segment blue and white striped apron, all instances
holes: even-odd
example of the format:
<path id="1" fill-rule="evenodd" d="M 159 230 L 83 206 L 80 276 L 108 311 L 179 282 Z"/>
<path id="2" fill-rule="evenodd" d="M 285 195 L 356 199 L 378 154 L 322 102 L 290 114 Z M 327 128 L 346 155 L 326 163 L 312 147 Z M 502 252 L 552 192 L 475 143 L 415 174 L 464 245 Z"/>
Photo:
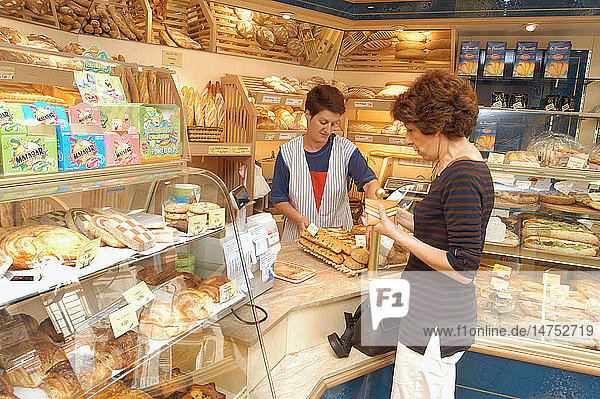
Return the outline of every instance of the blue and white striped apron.
<path id="1" fill-rule="evenodd" d="M 352 142 L 343 137 L 335 135 L 331 152 L 324 190 L 319 212 L 316 207 L 310 172 L 307 164 L 303 142 L 304 135 L 283 144 L 280 149 L 284 161 L 290 170 L 289 193 L 291 204 L 295 209 L 318 227 L 340 227 L 347 230 L 352 229 L 352 218 L 349 203 L 347 184 L 348 180 L 348 167 L 349 161 L 356 147 Z M 297 225 L 288 219 L 285 223 L 282 242 L 295 241 L 299 236 L 299 230 Z"/>

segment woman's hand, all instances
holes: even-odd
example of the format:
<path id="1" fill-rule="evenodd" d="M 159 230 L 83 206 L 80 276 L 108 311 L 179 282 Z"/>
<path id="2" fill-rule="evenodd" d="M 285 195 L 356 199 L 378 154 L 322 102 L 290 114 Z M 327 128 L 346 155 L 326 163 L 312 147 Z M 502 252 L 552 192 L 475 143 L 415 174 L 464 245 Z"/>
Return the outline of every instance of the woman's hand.
<path id="1" fill-rule="evenodd" d="M 300 230 L 307 229 L 310 224 L 310 222 L 308 218 L 300 214 L 299 213 L 299 217 L 296 222 Z"/>
<path id="2" fill-rule="evenodd" d="M 388 218 L 386 210 L 383 204 L 379 204 L 380 218 L 380 222 L 372 228 L 373 230 L 379 233 L 387 236 L 391 238 L 399 245 L 405 250 L 408 251 L 405 245 L 407 238 L 412 237 L 393 221 Z"/>

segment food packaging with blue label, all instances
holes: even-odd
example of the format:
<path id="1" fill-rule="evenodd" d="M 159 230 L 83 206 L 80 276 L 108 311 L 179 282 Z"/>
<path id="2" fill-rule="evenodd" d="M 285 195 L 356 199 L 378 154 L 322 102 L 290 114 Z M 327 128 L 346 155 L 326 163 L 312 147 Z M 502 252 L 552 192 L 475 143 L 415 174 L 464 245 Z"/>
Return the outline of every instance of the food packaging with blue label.
<path id="1" fill-rule="evenodd" d="M 476 76 L 477 74 L 479 64 L 480 42 L 461 42 L 461 49 L 457 71 L 457 75 L 468 76 Z"/>
<path id="2" fill-rule="evenodd" d="M 549 43 L 547 52 L 546 52 L 544 77 L 549 78 L 566 78 L 568 73 L 571 48 L 571 41 L 551 41 Z"/>
<path id="3" fill-rule="evenodd" d="M 537 42 L 517 42 L 517 48 L 515 54 L 514 66 L 513 71 L 513 77 L 524 77 L 528 78 L 533 77 L 535 69 L 536 55 L 538 44 Z"/>
<path id="4" fill-rule="evenodd" d="M 502 77 L 504 73 L 505 59 L 507 43 L 505 42 L 488 42 L 487 45 L 486 55 L 484 67 L 483 76 L 494 77 Z"/>

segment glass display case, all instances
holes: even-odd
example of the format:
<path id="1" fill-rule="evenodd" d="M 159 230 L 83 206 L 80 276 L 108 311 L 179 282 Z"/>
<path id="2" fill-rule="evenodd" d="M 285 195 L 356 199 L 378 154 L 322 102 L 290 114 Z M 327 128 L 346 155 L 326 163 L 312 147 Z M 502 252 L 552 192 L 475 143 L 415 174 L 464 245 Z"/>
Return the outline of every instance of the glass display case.
<path id="1" fill-rule="evenodd" d="M 251 303 L 255 278 L 245 265 L 236 222 L 237 212 L 230 195 L 219 177 L 207 171 L 165 163 L 139 166 L 129 170 L 107 169 L 102 172 L 84 171 L 66 178 L 61 174 L 45 175 L 43 182 L 25 178 L 0 180 L 0 249 L 3 276 L 0 280 L 0 318 L 2 337 L 0 344 L 0 386 L 5 397 L 31 398 L 128 397 L 180 397 L 188 393 L 193 397 L 224 398 L 253 397 L 256 386 L 262 384 L 262 399 L 269 390 L 267 367 L 259 354 L 262 348 L 259 327 L 255 330 L 260 346 L 253 354 L 221 329 L 222 321 L 238 311 L 248 324 L 258 325 L 255 314 L 246 305 Z"/>

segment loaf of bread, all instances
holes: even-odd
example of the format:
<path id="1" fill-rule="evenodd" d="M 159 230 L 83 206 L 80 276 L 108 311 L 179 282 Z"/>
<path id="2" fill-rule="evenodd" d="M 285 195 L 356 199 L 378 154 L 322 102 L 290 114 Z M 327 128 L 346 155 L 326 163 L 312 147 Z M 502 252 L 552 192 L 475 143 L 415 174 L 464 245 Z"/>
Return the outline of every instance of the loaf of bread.
<path id="1" fill-rule="evenodd" d="M 412 41 L 420 42 L 424 42 L 427 40 L 427 36 L 424 34 L 420 32 L 408 31 L 403 31 L 398 34 L 398 38 L 401 40 Z"/>
<path id="2" fill-rule="evenodd" d="M 140 315 L 138 330 L 147 337 L 154 340 L 166 340 L 185 332 L 191 324 L 191 320 L 177 308 L 173 307 L 171 303 L 164 303 L 154 300 L 148 304 L 146 309 Z"/>
<path id="3" fill-rule="evenodd" d="M 300 231 L 300 237 L 315 244 L 325 248 L 336 254 L 342 253 L 342 248 L 340 244 L 336 241 L 330 239 L 325 236 L 318 234 L 314 236 L 308 232 L 308 230 L 304 229 Z"/>
<path id="4" fill-rule="evenodd" d="M 256 34 L 256 38 L 260 46 L 264 49 L 268 50 L 272 49 L 276 42 L 275 34 L 269 29 L 263 26 L 263 27 L 259 28 Z"/>
<path id="5" fill-rule="evenodd" d="M 437 40 L 431 40 L 427 41 L 426 46 L 427 50 L 446 49 L 450 49 L 451 47 L 451 40 L 449 39 L 441 39 Z"/>
<path id="6" fill-rule="evenodd" d="M 425 58 L 426 60 L 437 61 L 446 61 L 450 60 L 451 54 L 451 49 L 447 48 L 449 49 L 438 49 L 432 50 L 427 52 Z"/>
<path id="7" fill-rule="evenodd" d="M 272 31 L 275 37 L 275 44 L 283 46 L 287 45 L 287 43 L 289 39 L 289 35 L 287 30 L 284 25 L 279 24 L 277 24 L 273 26 Z"/>
<path id="8" fill-rule="evenodd" d="M 406 50 L 402 50 L 396 51 L 395 56 L 396 59 L 411 60 L 421 60 L 425 59 L 425 52 L 421 50 L 413 49 L 404 49 Z"/>
<path id="9" fill-rule="evenodd" d="M 335 264 L 343 264 L 344 260 L 344 256 L 339 253 L 336 253 L 330 250 L 312 242 L 302 237 L 298 238 L 298 243 L 312 252 L 320 256 L 321 256 Z"/>

